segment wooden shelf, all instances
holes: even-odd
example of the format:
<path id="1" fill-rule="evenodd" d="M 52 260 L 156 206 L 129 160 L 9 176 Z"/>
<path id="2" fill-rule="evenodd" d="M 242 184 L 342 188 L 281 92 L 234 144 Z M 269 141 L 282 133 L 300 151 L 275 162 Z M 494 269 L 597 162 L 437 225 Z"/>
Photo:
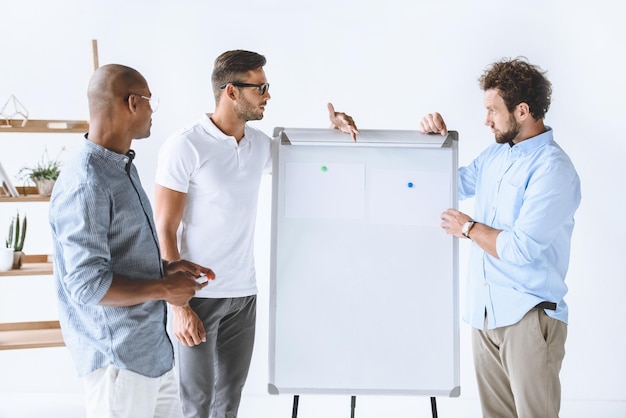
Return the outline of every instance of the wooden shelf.
<path id="1" fill-rule="evenodd" d="M 23 120 L 4 120 L 0 119 L 0 133 L 69 133 L 88 133 L 88 122 L 79 120 L 27 120 L 25 126 L 22 126 Z"/>
<path id="2" fill-rule="evenodd" d="M 35 194 L 31 195 L 14 197 L 10 197 L 5 195 L 0 195 L 0 202 L 4 203 L 19 202 L 47 202 L 50 200 L 50 196 L 46 196 Z"/>
<path id="3" fill-rule="evenodd" d="M 65 345 L 63 339 L 59 321 L 43 321 L 39 322 L 31 322 L 9 323 L 0 324 L 0 350 L 53 347 L 61 347 Z"/>
<path id="4" fill-rule="evenodd" d="M 8 196 L 0 193 L 0 203 L 23 202 L 47 202 L 50 200 L 50 196 L 39 195 L 36 187 L 26 186 L 17 186 L 16 188 L 20 196 L 16 197 Z"/>
<path id="5" fill-rule="evenodd" d="M 0 276 L 21 276 L 44 275 L 49 275 L 53 274 L 53 264 L 50 260 L 51 257 L 45 254 L 41 255 L 29 255 L 25 254 L 23 257 L 22 268 L 1 272 L 0 271 Z"/>

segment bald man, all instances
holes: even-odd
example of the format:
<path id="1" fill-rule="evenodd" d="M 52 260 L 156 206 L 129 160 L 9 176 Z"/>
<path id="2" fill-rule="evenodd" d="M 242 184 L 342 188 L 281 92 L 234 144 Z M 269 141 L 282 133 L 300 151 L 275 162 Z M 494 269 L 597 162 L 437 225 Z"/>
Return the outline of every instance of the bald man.
<path id="1" fill-rule="evenodd" d="M 130 149 L 132 140 L 150 136 L 151 115 L 156 109 L 156 103 L 143 76 L 133 68 L 112 64 L 97 69 L 91 79 L 88 90 L 90 128 L 80 154 L 66 164 L 55 185 L 50 204 L 50 220 L 54 241 L 54 274 L 64 340 L 71 353 L 78 373 L 85 385 L 87 417 L 131 417 L 136 418 L 183 417 L 173 372 L 173 348 L 166 332 L 166 302 L 175 306 L 183 305 L 215 275 L 210 269 L 184 260 L 165 261 L 161 257 L 151 207 L 133 163 L 134 152 Z"/>

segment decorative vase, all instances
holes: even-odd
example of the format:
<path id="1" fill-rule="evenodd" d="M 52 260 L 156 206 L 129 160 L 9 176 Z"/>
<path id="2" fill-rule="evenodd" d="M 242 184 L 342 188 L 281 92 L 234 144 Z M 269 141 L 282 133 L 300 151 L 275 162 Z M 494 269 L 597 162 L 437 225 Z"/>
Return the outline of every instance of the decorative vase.
<path id="1" fill-rule="evenodd" d="M 13 264 L 14 260 L 14 252 L 12 248 L 0 248 L 0 272 L 8 271 L 12 269 Z"/>
<path id="2" fill-rule="evenodd" d="M 13 256 L 13 262 L 12 269 L 20 269 L 22 265 L 22 260 L 23 252 L 21 251 L 14 251 Z"/>
<path id="3" fill-rule="evenodd" d="M 42 179 L 40 180 L 38 179 L 34 181 L 37 187 L 38 191 L 39 194 L 45 196 L 50 196 L 52 192 L 55 182 L 55 180 L 46 179 Z"/>

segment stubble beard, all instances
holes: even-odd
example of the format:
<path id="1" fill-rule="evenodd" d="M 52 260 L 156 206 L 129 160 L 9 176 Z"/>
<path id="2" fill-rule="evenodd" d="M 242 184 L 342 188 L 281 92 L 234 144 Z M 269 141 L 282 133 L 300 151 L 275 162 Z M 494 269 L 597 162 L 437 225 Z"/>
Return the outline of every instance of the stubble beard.
<path id="1" fill-rule="evenodd" d="M 520 131 L 520 125 L 516 122 L 515 117 L 511 114 L 509 118 L 509 128 L 507 131 L 495 132 L 495 138 L 496 142 L 500 144 L 510 143 L 514 141 L 514 140 L 518 135 Z"/>
<path id="2" fill-rule="evenodd" d="M 235 109 L 236 114 L 239 119 L 245 122 L 257 120 L 262 120 L 264 116 L 263 110 L 259 109 L 259 108 L 248 101 L 244 97 Z"/>

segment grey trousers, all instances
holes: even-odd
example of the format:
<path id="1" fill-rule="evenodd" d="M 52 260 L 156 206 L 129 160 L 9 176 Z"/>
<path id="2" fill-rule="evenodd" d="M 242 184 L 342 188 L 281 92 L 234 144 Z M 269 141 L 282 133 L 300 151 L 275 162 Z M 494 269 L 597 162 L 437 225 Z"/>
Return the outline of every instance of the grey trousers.
<path id="1" fill-rule="evenodd" d="M 559 375 L 565 352 L 564 346 L 567 334 L 567 325 L 561 321 L 551 318 L 542 309 L 532 308 L 517 324 L 490 330 L 486 329 L 487 319 L 483 330 L 473 329 L 472 340 L 475 369 L 483 415 L 487 418 L 558 418 L 560 409 L 561 389 Z"/>
<path id="2" fill-rule="evenodd" d="M 248 373 L 254 344 L 256 315 L 256 296 L 249 297 L 212 299 L 208 298 L 193 298 L 189 303 L 203 322 L 206 332 L 206 342 L 193 347 L 187 347 L 177 341 L 177 365 L 180 384 L 180 393 L 184 416 L 188 418 L 236 418 L 242 392 Z"/>

